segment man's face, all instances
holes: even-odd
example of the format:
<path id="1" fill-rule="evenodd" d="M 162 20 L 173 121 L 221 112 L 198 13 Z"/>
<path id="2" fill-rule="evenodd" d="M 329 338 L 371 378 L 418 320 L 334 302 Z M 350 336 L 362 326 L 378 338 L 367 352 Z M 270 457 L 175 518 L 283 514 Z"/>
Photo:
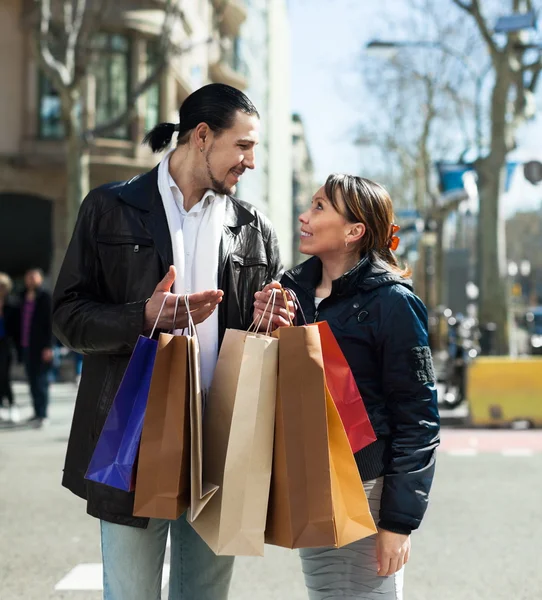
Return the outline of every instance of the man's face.
<path id="1" fill-rule="evenodd" d="M 25 275 L 25 285 L 28 290 L 34 290 L 40 287 L 43 283 L 43 279 L 40 272 L 36 270 L 29 270 Z"/>
<path id="2" fill-rule="evenodd" d="M 260 119 L 256 116 L 250 116 L 238 110 L 232 127 L 221 133 L 218 137 L 214 137 L 209 148 L 205 153 L 206 173 L 208 180 L 208 187 L 220 194 L 230 195 L 235 193 L 236 186 L 245 169 L 255 169 L 255 147 L 259 141 Z"/>

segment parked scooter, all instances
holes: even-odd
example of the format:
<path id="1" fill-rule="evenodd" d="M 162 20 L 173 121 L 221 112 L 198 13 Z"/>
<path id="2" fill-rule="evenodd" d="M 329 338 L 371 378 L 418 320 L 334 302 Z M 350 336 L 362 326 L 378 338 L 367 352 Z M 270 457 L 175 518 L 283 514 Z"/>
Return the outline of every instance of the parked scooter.
<path id="1" fill-rule="evenodd" d="M 445 385 L 443 400 L 449 408 L 454 408 L 460 405 L 466 398 L 466 381 L 468 365 L 479 355 L 480 351 L 479 339 L 480 333 L 477 320 L 469 317 L 464 317 L 461 313 L 448 318 L 448 356 L 446 368 Z"/>

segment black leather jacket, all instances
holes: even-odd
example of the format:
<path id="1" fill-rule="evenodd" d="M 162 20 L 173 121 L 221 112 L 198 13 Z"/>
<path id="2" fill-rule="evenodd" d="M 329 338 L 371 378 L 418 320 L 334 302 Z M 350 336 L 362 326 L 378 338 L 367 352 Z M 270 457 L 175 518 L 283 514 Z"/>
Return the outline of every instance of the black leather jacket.
<path id="1" fill-rule="evenodd" d="M 380 270 L 366 257 L 354 268 L 333 283 L 331 294 L 315 309 L 315 289 L 321 280 L 322 266 L 319 258 L 312 258 L 283 275 L 282 285 L 295 291 L 308 322 L 327 320 L 351 368 L 378 440 L 354 455 L 363 481 L 385 476 L 380 515 L 380 527 L 399 533 L 408 533 L 419 526 L 426 509 L 435 467 L 435 452 L 439 442 L 439 421 L 435 380 L 427 333 L 427 312 L 422 302 L 412 292 L 410 282 L 394 274 Z"/>
<path id="2" fill-rule="evenodd" d="M 157 167 L 150 172 L 126 182 L 105 185 L 90 192 L 81 207 L 75 230 L 61 269 L 53 297 L 54 332 L 61 342 L 70 348 L 85 355 L 82 376 L 76 403 L 64 470 L 63 485 L 87 501 L 87 513 L 107 521 L 146 528 L 148 520 L 132 516 L 133 494 L 88 481 L 84 477 L 93 450 L 137 340 L 143 329 L 144 305 L 173 262 L 171 242 L 167 221 L 157 185 Z M 268 220 L 250 205 L 233 198 L 228 198 L 219 258 L 219 288 L 224 291 L 224 300 L 219 306 L 219 332 L 221 341 L 226 328 L 247 329 L 252 321 L 254 294 L 271 280 L 280 278 L 281 266 L 276 235 Z"/>

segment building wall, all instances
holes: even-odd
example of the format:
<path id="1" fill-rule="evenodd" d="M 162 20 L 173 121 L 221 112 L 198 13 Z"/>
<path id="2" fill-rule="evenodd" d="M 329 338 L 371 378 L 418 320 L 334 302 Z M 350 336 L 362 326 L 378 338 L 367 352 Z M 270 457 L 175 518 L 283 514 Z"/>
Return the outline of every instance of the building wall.
<path id="1" fill-rule="evenodd" d="M 289 268 L 293 264 L 292 249 L 293 222 L 292 215 L 292 157 L 290 67 L 291 54 L 290 43 L 290 31 L 286 0 L 269 0 L 269 119 L 268 123 L 269 137 L 269 215 L 276 229 L 284 265 Z"/>
<path id="2" fill-rule="evenodd" d="M 260 142 L 256 150 L 256 167 L 253 171 L 245 173 L 238 187 L 237 195 L 244 200 L 251 203 L 267 215 L 269 211 L 269 171 L 268 167 L 269 151 L 269 27 L 268 0 L 246 0 L 248 11 L 248 16 L 240 31 L 242 59 L 247 63 L 249 85 L 245 92 L 256 107 L 261 117 Z"/>
<path id="3" fill-rule="evenodd" d="M 21 135 L 22 116 L 21 109 L 23 102 L 24 80 L 24 37 L 20 28 L 21 8 L 21 0 L 1 0 L 0 5 L 0 72 L 2 76 L 2 83 L 0 87 L 0 154 L 12 154 L 18 151 Z"/>
<path id="4" fill-rule="evenodd" d="M 300 230 L 300 225 L 297 217 L 309 208 L 312 197 L 316 190 L 313 165 L 302 119 L 297 115 L 293 115 L 292 120 L 292 163 L 293 167 L 292 186 L 293 201 L 292 212 L 292 225 L 293 229 L 292 242 L 292 258 L 295 265 L 307 259 L 307 256 L 303 255 L 299 252 Z"/>

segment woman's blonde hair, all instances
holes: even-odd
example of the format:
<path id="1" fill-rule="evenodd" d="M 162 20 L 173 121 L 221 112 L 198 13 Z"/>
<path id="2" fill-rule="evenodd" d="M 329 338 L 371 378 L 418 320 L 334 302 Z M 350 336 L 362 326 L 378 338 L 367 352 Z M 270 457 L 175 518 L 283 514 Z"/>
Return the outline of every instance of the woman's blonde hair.
<path id="1" fill-rule="evenodd" d="M 364 223 L 366 231 L 358 243 L 360 255 L 369 255 L 373 263 L 385 270 L 396 274 L 407 279 L 412 273 L 410 268 L 401 268 L 390 247 L 393 234 L 392 227 L 394 219 L 393 203 L 387 191 L 379 184 L 371 180 L 356 176 L 344 174 L 331 174 L 325 184 L 325 194 L 335 209 L 345 217 L 349 223 Z M 344 202 L 345 209 L 341 210 L 337 192 L 339 192 Z"/>
<path id="2" fill-rule="evenodd" d="M 0 288 L 4 288 L 6 290 L 6 294 L 12 293 L 11 292 L 13 288 L 13 284 L 11 279 L 6 273 L 0 272 Z"/>

